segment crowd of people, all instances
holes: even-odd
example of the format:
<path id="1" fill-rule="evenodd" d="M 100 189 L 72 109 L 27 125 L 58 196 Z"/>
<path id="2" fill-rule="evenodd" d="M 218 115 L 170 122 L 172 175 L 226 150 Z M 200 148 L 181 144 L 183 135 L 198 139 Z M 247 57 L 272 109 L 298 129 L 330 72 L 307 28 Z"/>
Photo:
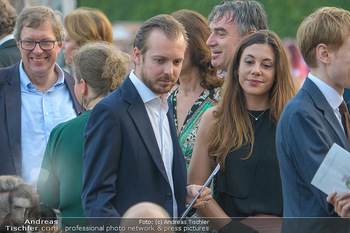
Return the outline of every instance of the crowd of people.
<path id="1" fill-rule="evenodd" d="M 150 218 L 178 219 L 194 200 L 193 210 L 184 219 L 202 219 L 200 226 L 184 232 L 308 233 L 313 232 L 349 232 L 350 202 L 349 192 L 326 194 L 310 183 L 330 148 L 335 143 L 350 152 L 350 117 L 348 112 L 350 80 L 350 12 L 336 7 L 321 7 L 303 20 L 297 34 L 297 45 L 283 43 L 276 33 L 268 29 L 267 15 L 262 4 L 256 1 L 232 0 L 224 1 L 213 8 L 207 19 L 196 11 L 183 9 L 172 13 L 156 15 L 143 23 L 136 34 L 131 57 L 113 46 L 113 27 L 102 11 L 90 8 L 79 8 L 67 15 L 62 23 L 60 12 L 41 6 L 23 8 L 18 16 L 7 0 L 0 0 L 0 85 L 0 165 L 0 232 L 32 231 L 73 232 L 77 225 L 81 231 L 107 230 L 103 226 L 122 226 L 121 232 L 133 232 L 134 227 L 142 227 L 142 222 L 129 219 Z M 175 225 L 169 223 L 148 225 L 152 232 L 172 232 L 183 231 L 188 222 L 177 221 Z M 61 67 L 55 62 L 62 48 L 67 67 Z M 209 187 L 204 185 L 218 164 L 220 169 Z M 51 228 L 41 228 L 45 219 Z M 290 59 L 300 52 L 303 58 Z"/>

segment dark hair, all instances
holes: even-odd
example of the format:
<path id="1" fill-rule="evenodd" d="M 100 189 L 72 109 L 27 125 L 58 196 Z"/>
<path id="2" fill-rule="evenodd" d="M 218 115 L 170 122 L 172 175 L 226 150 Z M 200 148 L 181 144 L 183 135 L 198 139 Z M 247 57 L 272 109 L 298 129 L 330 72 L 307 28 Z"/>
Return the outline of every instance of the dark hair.
<path id="1" fill-rule="evenodd" d="M 256 31 L 268 29 L 267 22 L 267 17 L 262 4 L 256 1 L 247 1 L 243 0 L 239 1 L 235 1 L 231 0 L 232 1 L 224 1 L 214 7 L 210 14 L 208 18 L 211 23 L 211 21 L 216 22 L 221 20 L 226 12 L 229 14 L 228 17 L 227 22 L 233 22 L 237 25 L 241 37 L 247 34 L 252 31 Z"/>
<path id="2" fill-rule="evenodd" d="M 188 47 L 190 54 L 191 63 L 199 69 L 201 79 L 201 86 L 206 89 L 213 87 L 218 87 L 222 85 L 223 79 L 218 77 L 217 73 L 217 69 L 212 66 L 211 61 L 211 52 L 209 48 L 206 44 L 207 39 L 210 35 L 210 31 L 206 19 L 200 14 L 194 11 L 188 10 L 183 9 L 170 14 L 184 26 L 187 33 L 188 41 Z"/>
<path id="3" fill-rule="evenodd" d="M 177 39 L 178 37 L 182 35 L 187 43 L 188 39 L 186 33 L 186 32 L 182 24 L 178 22 L 175 18 L 169 15 L 163 14 L 152 17 L 148 20 L 142 24 L 136 35 L 134 42 L 134 47 L 136 47 L 140 50 L 142 54 L 146 53 L 147 49 L 148 49 L 147 44 L 147 40 L 151 32 L 156 29 L 161 30 L 165 34 L 168 39 Z"/>
<path id="4" fill-rule="evenodd" d="M 6 35 L 11 34 L 14 30 L 14 29 L 16 22 L 17 15 L 15 9 L 6 1 L 8 0 L 0 0 L 0 35 Z"/>

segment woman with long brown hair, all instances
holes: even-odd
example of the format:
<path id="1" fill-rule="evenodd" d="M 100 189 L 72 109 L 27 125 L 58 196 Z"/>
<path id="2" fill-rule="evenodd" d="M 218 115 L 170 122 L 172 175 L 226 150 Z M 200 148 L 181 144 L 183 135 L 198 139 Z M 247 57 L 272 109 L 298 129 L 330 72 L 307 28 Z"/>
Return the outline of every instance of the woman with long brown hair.
<path id="1" fill-rule="evenodd" d="M 221 168 L 214 182 L 214 199 L 209 201 L 205 207 L 197 210 L 197 214 L 201 217 L 220 217 L 222 222 L 211 221 L 213 228 L 217 229 L 230 226 L 228 217 L 282 216 L 282 190 L 279 169 L 275 147 L 275 137 L 276 127 L 284 106 L 295 93 L 295 89 L 288 65 L 286 54 L 281 41 L 274 32 L 264 30 L 252 34 L 243 39 L 238 46 L 225 79 L 222 98 L 218 104 L 204 113 L 199 128 L 188 175 L 188 184 L 194 184 L 203 185 L 216 165 L 220 162 Z M 259 226 L 245 222 L 259 231 Z M 275 224 L 279 229 L 281 220 Z"/>
<path id="2" fill-rule="evenodd" d="M 211 53 L 209 48 L 207 47 L 206 42 L 210 34 L 207 21 L 202 15 L 194 11 L 183 9 L 172 13 L 172 16 L 180 22 L 184 26 L 187 33 L 188 41 L 188 45 L 185 52 L 185 57 L 179 78 L 179 84 L 170 95 L 171 109 L 173 113 L 176 128 L 178 133 L 179 143 L 186 160 L 186 166 L 188 167 L 190 162 L 198 128 L 201 118 L 205 110 L 217 104 L 220 97 L 220 92 L 223 81 L 217 74 L 217 69 L 212 66 L 211 61 Z"/>

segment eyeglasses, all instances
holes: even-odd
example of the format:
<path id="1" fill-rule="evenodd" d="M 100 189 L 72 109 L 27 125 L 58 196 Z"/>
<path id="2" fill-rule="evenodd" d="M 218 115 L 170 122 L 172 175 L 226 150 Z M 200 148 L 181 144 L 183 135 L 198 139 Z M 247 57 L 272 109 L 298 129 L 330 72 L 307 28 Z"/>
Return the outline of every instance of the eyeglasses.
<path id="1" fill-rule="evenodd" d="M 30 51 L 30 50 L 34 50 L 36 46 L 36 44 L 39 44 L 40 48 L 45 51 L 52 50 L 54 48 L 55 44 L 56 41 L 33 41 L 22 40 L 18 41 L 20 42 L 22 49 Z"/>

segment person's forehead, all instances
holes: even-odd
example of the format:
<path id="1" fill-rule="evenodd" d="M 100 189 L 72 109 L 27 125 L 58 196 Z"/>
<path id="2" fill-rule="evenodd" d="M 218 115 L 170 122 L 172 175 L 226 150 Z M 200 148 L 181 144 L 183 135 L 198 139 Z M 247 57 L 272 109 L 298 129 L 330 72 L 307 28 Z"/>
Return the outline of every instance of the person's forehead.
<path id="1" fill-rule="evenodd" d="M 234 21 L 230 21 L 227 15 L 224 15 L 221 19 L 217 20 L 213 20 L 210 24 L 209 26 L 210 30 L 217 30 L 221 28 L 225 29 L 227 31 L 236 31 L 237 27 L 238 28 L 235 22 Z"/>
<path id="2" fill-rule="evenodd" d="M 55 39 L 55 34 L 53 30 L 52 25 L 50 24 L 44 23 L 46 24 L 42 24 L 38 27 L 31 27 L 23 26 L 21 34 L 22 39 L 24 39 L 24 37 L 46 37 L 43 39 Z"/>
<path id="3" fill-rule="evenodd" d="M 21 31 L 22 31 L 23 34 L 23 31 L 29 30 L 34 31 L 46 31 L 48 33 L 53 33 L 54 31 L 53 26 L 52 24 L 48 22 L 44 22 L 39 25 L 34 27 L 29 25 L 24 24 Z"/>
<path id="4" fill-rule="evenodd" d="M 21 197 L 14 197 L 12 201 L 12 204 L 17 206 L 26 207 L 31 206 L 31 202 L 29 198 Z"/>
<path id="5" fill-rule="evenodd" d="M 245 48 L 242 53 L 242 57 L 247 56 L 254 57 L 258 58 L 257 57 L 263 58 L 265 60 L 274 60 L 275 58 L 275 54 L 273 48 L 270 44 L 266 44 L 256 43 L 251 45 L 250 45 Z"/>
<path id="6" fill-rule="evenodd" d="M 173 47 L 178 47 L 179 49 L 183 47 L 183 51 L 176 51 L 179 53 L 183 56 L 182 52 L 184 52 L 186 47 L 186 42 L 184 38 L 180 33 L 176 38 L 172 39 L 169 39 L 165 34 L 165 33 L 159 30 L 153 30 L 148 37 L 147 42 L 148 51 L 150 51 L 153 53 L 157 53 L 158 51 L 169 55 L 173 52 Z"/>

